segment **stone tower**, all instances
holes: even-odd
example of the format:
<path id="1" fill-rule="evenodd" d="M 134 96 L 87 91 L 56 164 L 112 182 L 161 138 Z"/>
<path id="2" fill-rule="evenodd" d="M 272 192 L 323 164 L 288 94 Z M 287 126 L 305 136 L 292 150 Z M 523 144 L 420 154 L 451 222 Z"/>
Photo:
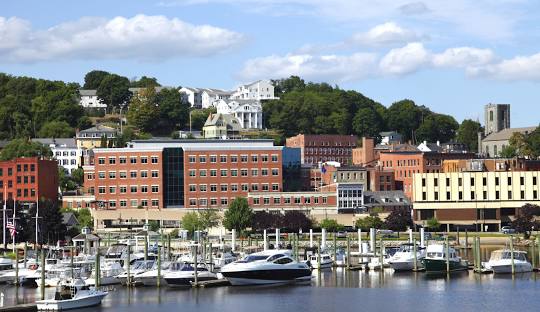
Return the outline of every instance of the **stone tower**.
<path id="1" fill-rule="evenodd" d="M 510 128 L 510 104 L 490 104 L 485 105 L 484 112 L 485 110 L 485 137 L 492 133 L 496 133 L 500 131 L 505 129 Z"/>

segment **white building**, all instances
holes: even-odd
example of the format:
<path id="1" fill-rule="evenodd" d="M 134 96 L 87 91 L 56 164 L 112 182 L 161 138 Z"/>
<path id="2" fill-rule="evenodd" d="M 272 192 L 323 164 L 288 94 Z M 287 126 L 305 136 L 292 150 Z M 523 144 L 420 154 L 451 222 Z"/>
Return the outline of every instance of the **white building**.
<path id="1" fill-rule="evenodd" d="M 215 102 L 214 101 L 214 105 L 217 109 L 217 113 L 224 114 L 230 114 L 235 116 L 239 120 L 240 124 L 243 129 L 263 129 L 262 110 L 261 103 L 257 100 L 222 99 Z"/>
<path id="2" fill-rule="evenodd" d="M 269 80 L 261 80 L 248 84 L 239 86 L 236 91 L 232 93 L 231 98 L 234 99 L 265 100 L 274 99 L 278 99 L 274 95 L 274 87 Z"/>
<path id="3" fill-rule="evenodd" d="M 76 169 L 82 165 L 82 159 L 84 150 L 82 148 L 78 148 L 76 142 L 75 138 L 36 138 L 31 140 L 40 143 L 49 147 L 53 154 L 53 158 L 58 162 L 58 166 L 64 168 L 70 175 L 74 169 Z"/>
<path id="4" fill-rule="evenodd" d="M 191 107 L 196 108 L 201 108 L 202 106 L 202 100 L 201 96 L 202 94 L 202 90 L 198 88 L 184 87 L 183 87 L 178 91 L 180 92 L 182 101 L 189 103 Z"/>
<path id="5" fill-rule="evenodd" d="M 218 89 L 203 89 L 202 93 L 201 94 L 201 100 L 202 108 L 206 108 L 215 107 L 215 103 L 216 101 L 229 99 L 231 95 L 231 92 Z"/>
<path id="6" fill-rule="evenodd" d="M 106 109 L 107 107 L 106 103 L 101 103 L 101 102 L 98 98 L 96 90 L 85 90 L 81 89 L 80 91 L 79 89 L 80 99 L 80 105 L 85 108 Z"/>

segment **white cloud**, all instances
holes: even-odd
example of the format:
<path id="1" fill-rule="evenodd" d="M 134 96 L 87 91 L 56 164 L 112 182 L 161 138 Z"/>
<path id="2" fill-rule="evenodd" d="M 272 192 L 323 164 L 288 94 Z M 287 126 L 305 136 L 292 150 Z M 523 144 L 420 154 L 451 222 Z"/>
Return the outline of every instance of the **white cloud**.
<path id="1" fill-rule="evenodd" d="M 376 55 L 369 53 L 357 53 L 345 56 L 335 55 L 324 55 L 320 56 L 308 54 L 288 54 L 284 56 L 275 55 L 247 60 L 239 74 L 240 79 L 246 81 L 270 77 L 277 78 L 284 78 L 293 75 L 297 75 L 309 80 L 338 82 L 353 81 L 362 79 L 368 77 L 374 73 L 374 66 L 376 63 Z"/>
<path id="2" fill-rule="evenodd" d="M 540 81 L 540 53 L 528 56 L 518 56 L 514 58 L 500 61 L 500 63 L 488 64 L 481 66 L 474 66 L 467 69 L 467 73 L 471 76 L 481 78 L 487 78 L 512 81 L 519 80 L 525 80 Z"/>
<path id="3" fill-rule="evenodd" d="M 376 26 L 364 33 L 360 33 L 353 35 L 351 41 L 354 43 L 358 43 L 364 45 L 374 46 L 397 45 L 401 45 L 409 42 L 418 41 L 420 38 L 414 31 L 400 27 L 395 22 L 387 22 Z"/>
<path id="4" fill-rule="evenodd" d="M 414 72 L 429 63 L 430 59 L 430 52 L 425 49 L 422 43 L 414 42 L 416 43 L 410 43 L 403 47 L 390 50 L 381 60 L 379 64 L 379 68 L 383 74 L 396 75 L 402 75 Z"/>
<path id="5" fill-rule="evenodd" d="M 405 15 L 418 15 L 422 14 L 427 13 L 429 12 L 429 8 L 427 6 L 424 2 L 410 2 L 412 3 L 407 3 L 402 5 L 398 8 L 401 13 Z"/>
<path id="6" fill-rule="evenodd" d="M 492 62 L 495 58 L 494 52 L 489 49 L 481 49 L 469 47 L 457 47 L 455 48 L 450 48 L 446 50 L 442 53 L 433 55 L 433 62 L 434 66 L 443 67 L 462 67 L 475 66 L 487 64 Z"/>
<path id="7" fill-rule="evenodd" d="M 123 59 L 127 58 L 140 60 L 155 61 L 179 57 L 196 57 L 213 55 L 230 49 L 240 44 L 245 39 L 242 34 L 229 30 L 208 25 L 194 25 L 175 18 L 170 19 L 164 16 L 155 16 L 137 15 L 131 18 L 116 17 L 109 20 L 103 18 L 85 17 L 73 22 L 63 23 L 44 30 L 34 30 L 28 21 L 17 18 L 8 18 L 0 17 L 0 59 L 4 62 L 32 62 L 65 59 Z"/>

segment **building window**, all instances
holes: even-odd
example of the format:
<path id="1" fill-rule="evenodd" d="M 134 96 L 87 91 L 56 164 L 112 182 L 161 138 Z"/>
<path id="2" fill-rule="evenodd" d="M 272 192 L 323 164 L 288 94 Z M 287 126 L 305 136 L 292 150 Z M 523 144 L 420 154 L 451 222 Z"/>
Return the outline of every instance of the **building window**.
<path id="1" fill-rule="evenodd" d="M 36 165 L 32 164 L 30 166 L 30 171 L 33 172 L 35 171 L 35 166 Z"/>
<path id="2" fill-rule="evenodd" d="M 261 155 L 261 161 L 264 162 L 268 162 L 268 155 Z"/>
<path id="3" fill-rule="evenodd" d="M 130 192 L 133 193 L 137 193 L 137 186 L 130 186 Z"/>
<path id="4" fill-rule="evenodd" d="M 204 207 L 207 206 L 207 200 L 206 198 L 202 198 L 200 199 L 199 200 L 199 205 Z"/>
<path id="5" fill-rule="evenodd" d="M 227 192 L 228 190 L 228 185 L 226 184 L 221 184 L 220 186 L 221 192 Z"/>
<path id="6" fill-rule="evenodd" d="M 533 197 L 536 201 L 538 198 L 538 194 L 537 190 L 533 190 Z"/>
<path id="7" fill-rule="evenodd" d="M 220 162 L 222 163 L 226 163 L 227 161 L 227 155 L 220 155 Z"/>
<path id="8" fill-rule="evenodd" d="M 241 169 L 241 176 L 243 177 L 247 177 L 248 175 L 248 169 Z"/>
<path id="9" fill-rule="evenodd" d="M 212 206 L 216 206 L 217 204 L 217 198 L 211 198 L 210 201 L 210 205 Z"/>
<path id="10" fill-rule="evenodd" d="M 251 184 L 251 190 L 254 191 L 258 191 L 258 184 Z"/>
<path id="11" fill-rule="evenodd" d="M 426 192 L 422 192 L 422 200 L 425 201 L 427 200 L 427 196 Z"/>
<path id="12" fill-rule="evenodd" d="M 272 154 L 271 157 L 272 162 L 278 162 L 278 155 L 274 154 Z"/>
<path id="13" fill-rule="evenodd" d="M 223 177 L 227 177 L 227 169 L 221 169 L 220 172 L 220 176 Z"/>
<path id="14" fill-rule="evenodd" d="M 262 191 L 269 191 L 269 185 L 267 184 L 262 184 Z"/>
<path id="15" fill-rule="evenodd" d="M 157 170 L 153 170 L 151 173 L 151 177 L 153 178 L 157 178 L 159 175 L 158 171 Z"/>
<path id="16" fill-rule="evenodd" d="M 524 177 L 520 177 L 520 184 L 522 187 L 525 183 L 524 182 Z"/>
<path id="17" fill-rule="evenodd" d="M 241 158 L 241 162 L 243 163 L 247 163 L 248 161 L 248 155 L 242 155 L 240 156 Z"/>
<path id="18" fill-rule="evenodd" d="M 231 177 L 237 177 L 238 175 L 238 170 L 236 169 L 231 169 Z"/>
<path id="19" fill-rule="evenodd" d="M 301 202 L 301 197 L 294 197 L 294 203 L 296 204 L 300 204 Z"/>
<path id="20" fill-rule="evenodd" d="M 157 164 L 158 162 L 158 157 L 156 156 L 151 156 L 151 163 L 153 164 Z"/>
<path id="21" fill-rule="evenodd" d="M 471 200 L 475 200 L 475 192 L 473 191 L 471 191 L 470 195 L 471 193 Z"/>
<path id="22" fill-rule="evenodd" d="M 196 161 L 196 157 L 193 155 L 189 155 L 188 159 L 189 163 L 195 163 Z"/>
<path id="23" fill-rule="evenodd" d="M 127 201 L 125 200 L 120 200 L 120 207 L 126 207 L 127 205 Z"/>
<path id="24" fill-rule="evenodd" d="M 272 185 L 272 190 L 275 191 L 279 191 L 279 184 L 275 183 L 273 184 Z"/>
<path id="25" fill-rule="evenodd" d="M 141 179 L 142 178 L 147 178 L 148 176 L 148 171 L 144 170 L 140 172 Z"/>
<path id="26" fill-rule="evenodd" d="M 148 186 L 144 185 L 142 186 L 141 187 L 141 193 L 148 193 Z"/>
<path id="27" fill-rule="evenodd" d="M 106 175 L 107 174 L 103 171 L 99 171 L 101 172 L 98 172 L 98 179 L 105 179 Z"/>
<path id="28" fill-rule="evenodd" d="M 463 200 L 463 193 L 464 192 L 460 191 L 458 193 L 458 198 L 459 200 Z"/>
<path id="29" fill-rule="evenodd" d="M 523 190 L 520 192 L 521 194 L 520 193 L 521 197 L 522 200 L 525 199 L 525 193 Z"/>
<path id="30" fill-rule="evenodd" d="M 236 155 L 232 155 L 230 156 L 231 160 L 231 163 L 237 163 L 238 161 L 238 156 Z"/>
<path id="31" fill-rule="evenodd" d="M 211 184 L 210 187 L 210 191 L 213 192 L 217 192 L 217 184 Z"/>
<path id="32" fill-rule="evenodd" d="M 115 194 L 116 192 L 116 187 L 114 186 L 110 186 L 109 189 L 109 193 L 111 194 Z"/>
<path id="33" fill-rule="evenodd" d="M 199 170 L 199 176 L 202 177 L 206 177 L 207 175 L 207 171 L 206 169 L 203 169 Z"/>
<path id="34" fill-rule="evenodd" d="M 253 177 L 257 177 L 258 175 L 258 169 L 252 169 L 251 172 L 251 176 Z"/>
<path id="35" fill-rule="evenodd" d="M 508 199 L 511 200 L 512 198 L 512 191 L 508 191 Z"/>
<path id="36" fill-rule="evenodd" d="M 462 178 L 458 178 L 458 186 L 460 186 L 461 188 L 462 184 Z"/>
<path id="37" fill-rule="evenodd" d="M 499 177 L 495 177 L 495 185 L 498 186 L 499 186 Z"/>
<path id="38" fill-rule="evenodd" d="M 498 190 L 495 192 L 495 199 L 498 200 L 500 199 L 500 194 Z"/>
<path id="39" fill-rule="evenodd" d="M 533 177 L 533 185 L 535 185 L 536 187 L 537 183 L 537 177 Z M 0 175 L 1 177 L 1 173 Z"/>
<path id="40" fill-rule="evenodd" d="M 263 204 L 265 205 L 269 205 L 270 203 L 270 198 L 266 197 L 264 197 L 263 200 Z"/>
<path id="41" fill-rule="evenodd" d="M 280 204 L 281 200 L 279 197 L 274 197 L 273 199 L 273 203 L 276 204 Z"/>
<path id="42" fill-rule="evenodd" d="M 202 163 L 206 163 L 206 156 L 204 155 L 200 155 L 199 158 L 199 162 Z"/>
<path id="43" fill-rule="evenodd" d="M 109 164 L 112 165 L 116 164 L 116 158 L 114 157 L 109 157 Z"/>
<path id="44" fill-rule="evenodd" d="M 199 190 L 202 192 L 206 192 L 207 190 L 207 185 L 205 184 L 200 184 L 199 186 Z"/>
<path id="45" fill-rule="evenodd" d="M 216 163 L 217 161 L 217 155 L 210 155 L 210 163 Z"/>
<path id="46" fill-rule="evenodd" d="M 228 205 L 228 199 L 226 198 L 221 198 L 221 205 L 224 206 Z"/>
<path id="47" fill-rule="evenodd" d="M 487 186 L 487 178 L 485 177 L 483 177 L 483 186 Z"/>
<path id="48" fill-rule="evenodd" d="M 253 201 L 254 205 L 259 205 L 260 203 L 260 199 L 258 198 L 253 198 Z"/>
<path id="49" fill-rule="evenodd" d="M 122 164 L 126 164 L 127 162 L 127 158 L 125 156 L 121 156 L 120 158 L 119 156 L 119 163 Z"/>
<path id="50" fill-rule="evenodd" d="M 426 185 L 426 179 L 424 178 L 422 178 L 422 187 L 425 187 Z"/>
<path id="51" fill-rule="evenodd" d="M 196 206 L 197 200 L 193 198 L 190 198 L 189 201 L 190 206 Z"/>
<path id="52" fill-rule="evenodd" d="M 152 202 L 152 207 L 158 207 L 159 205 L 159 200 L 155 199 L 153 199 Z"/>
<path id="53" fill-rule="evenodd" d="M 475 186 L 475 179 L 473 178 L 470 179 L 470 184 L 471 186 Z"/>
<path id="54" fill-rule="evenodd" d="M 251 161 L 255 163 L 258 162 L 258 155 L 254 154 L 256 155 L 251 155 Z"/>
<path id="55" fill-rule="evenodd" d="M 446 194 L 446 200 L 450 200 L 451 196 L 450 192 L 447 191 Z"/>
<path id="56" fill-rule="evenodd" d="M 434 178 L 434 186 L 437 187 L 438 187 L 438 179 L 436 178 Z"/>
<path id="57" fill-rule="evenodd" d="M 144 199 L 142 200 L 141 201 L 141 206 L 144 207 L 148 207 L 148 200 Z"/>
<path id="58" fill-rule="evenodd" d="M 130 163 L 132 164 L 136 164 L 137 162 L 137 157 L 135 156 L 131 156 L 130 159 Z"/>
<path id="59" fill-rule="evenodd" d="M 241 187 L 242 191 L 246 192 L 249 191 L 249 185 L 247 184 L 242 184 Z"/>
<path id="60" fill-rule="evenodd" d="M 261 176 L 268 176 L 268 169 L 264 168 L 265 169 L 261 169 Z"/>
<path id="61" fill-rule="evenodd" d="M 192 192 L 196 192 L 196 185 L 194 184 L 190 184 L 189 187 L 189 191 Z"/>
<path id="62" fill-rule="evenodd" d="M 439 199 L 439 192 L 435 192 L 434 195 L 434 199 L 437 200 Z"/>
<path id="63" fill-rule="evenodd" d="M 105 164 L 105 157 L 99 157 L 98 160 L 98 164 L 103 165 Z"/>
<path id="64" fill-rule="evenodd" d="M 105 186 L 99 186 L 98 189 L 98 194 L 104 194 L 106 193 L 106 189 Z"/>
<path id="65" fill-rule="evenodd" d="M 196 170 L 194 169 L 190 169 L 189 172 L 189 176 L 191 177 L 195 177 L 196 175 Z"/>
<path id="66" fill-rule="evenodd" d="M 507 182 L 508 186 L 511 186 L 512 184 L 512 178 L 511 177 L 507 177 Z"/>
<path id="67" fill-rule="evenodd" d="M 141 164 L 147 164 L 148 162 L 148 157 L 144 156 L 142 157 L 141 158 Z"/>
<path id="68" fill-rule="evenodd" d="M 210 172 L 210 176 L 212 177 L 216 177 L 217 175 L 217 170 L 215 169 L 211 169 Z"/>
<path id="69" fill-rule="evenodd" d="M 119 188 L 119 192 L 123 194 L 127 193 L 127 187 L 125 186 L 120 186 Z"/>
<path id="70" fill-rule="evenodd" d="M 291 202 L 291 198 L 289 197 L 285 197 L 284 200 L 284 204 L 290 204 Z"/>
<path id="71" fill-rule="evenodd" d="M 133 178 L 137 178 L 137 171 L 130 171 L 130 177 Z"/>

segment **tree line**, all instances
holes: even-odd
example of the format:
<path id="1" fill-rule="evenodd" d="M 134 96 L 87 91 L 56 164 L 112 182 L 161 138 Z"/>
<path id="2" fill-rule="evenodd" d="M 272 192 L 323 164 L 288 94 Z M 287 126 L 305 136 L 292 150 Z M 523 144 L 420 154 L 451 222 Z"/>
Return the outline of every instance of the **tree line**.
<path id="1" fill-rule="evenodd" d="M 356 91 L 347 91 L 330 85 L 326 83 L 307 83 L 299 77 L 293 76 L 286 79 L 274 80 L 275 93 L 280 99 L 266 102 L 263 107 L 265 124 L 268 128 L 279 129 L 286 138 L 300 133 L 307 134 L 335 134 L 377 137 L 381 131 L 396 131 L 403 135 L 404 141 L 420 142 L 424 141 L 433 142 L 440 141 L 441 143 L 456 140 L 465 144 L 473 151 L 477 150 L 477 134 L 481 129 L 480 123 L 470 120 L 464 120 L 460 125 L 452 116 L 433 112 L 425 106 L 417 105 L 414 101 L 407 99 L 395 102 L 387 108 L 381 104 Z"/>

